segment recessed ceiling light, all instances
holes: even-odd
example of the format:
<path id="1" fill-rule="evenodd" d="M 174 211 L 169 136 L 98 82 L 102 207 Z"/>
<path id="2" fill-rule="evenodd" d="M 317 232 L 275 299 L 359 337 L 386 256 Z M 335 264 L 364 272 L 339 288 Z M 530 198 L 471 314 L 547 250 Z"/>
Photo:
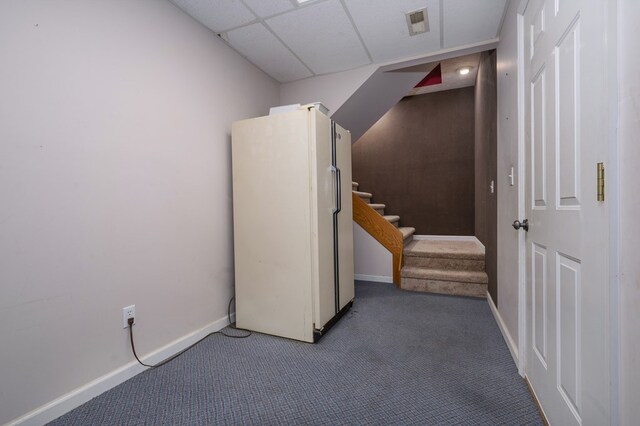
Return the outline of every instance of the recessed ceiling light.
<path id="1" fill-rule="evenodd" d="M 296 3 L 299 5 L 313 1 L 315 0 L 296 0 Z"/>
<path id="2" fill-rule="evenodd" d="M 469 73 L 471 69 L 470 67 L 463 67 L 461 68 L 460 68 L 456 71 L 461 75 L 465 75 L 469 74 Z"/>
<path id="3" fill-rule="evenodd" d="M 429 31 L 428 17 L 426 8 L 418 10 L 406 14 L 407 23 L 409 30 L 410 37 L 412 36 L 427 32 Z"/>

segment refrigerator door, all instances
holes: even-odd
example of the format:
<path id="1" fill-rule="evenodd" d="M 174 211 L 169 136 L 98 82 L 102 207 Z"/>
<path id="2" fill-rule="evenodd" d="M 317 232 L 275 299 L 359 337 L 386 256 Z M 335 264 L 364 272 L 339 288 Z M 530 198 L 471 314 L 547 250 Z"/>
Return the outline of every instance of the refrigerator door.
<path id="1" fill-rule="evenodd" d="M 339 168 L 341 176 L 341 210 L 338 216 L 338 247 L 339 269 L 339 309 L 341 309 L 354 299 L 354 292 L 353 231 L 352 188 L 351 155 L 351 133 L 340 126 L 336 124 L 335 126 L 336 134 L 335 138 L 336 144 L 336 153 L 337 167 Z"/>
<path id="2" fill-rule="evenodd" d="M 335 192 L 335 174 L 332 170 L 331 122 L 329 118 L 313 107 L 308 111 L 310 119 L 310 139 L 311 199 L 316 201 L 311 210 L 312 247 L 315 251 L 312 263 L 314 311 L 314 329 L 320 330 L 335 314 L 334 265 L 333 236 L 333 220 L 332 213 L 336 205 Z"/>

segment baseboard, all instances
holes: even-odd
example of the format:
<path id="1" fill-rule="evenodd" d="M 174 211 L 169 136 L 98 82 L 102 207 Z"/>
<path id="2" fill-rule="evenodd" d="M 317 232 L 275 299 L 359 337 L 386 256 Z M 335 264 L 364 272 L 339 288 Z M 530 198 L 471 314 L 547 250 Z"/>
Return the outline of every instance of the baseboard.
<path id="1" fill-rule="evenodd" d="M 97 396 L 135 376 L 147 368 L 133 361 L 84 385 L 8 423 L 8 425 L 39 425 L 46 424 Z M 168 344 L 141 358 L 143 362 L 153 364 L 161 361 L 191 345 L 208 334 L 223 329 L 228 323 L 227 316 L 215 321 L 200 329 L 179 338 Z M 231 314 L 231 321 L 235 320 L 235 314 Z"/>
<path id="2" fill-rule="evenodd" d="M 393 283 L 393 277 L 389 276 L 363 275 L 365 274 L 355 274 L 354 276 L 355 280 L 374 282 L 385 283 Z"/>
<path id="3" fill-rule="evenodd" d="M 491 310 L 506 343 L 508 348 L 517 367 L 519 365 L 518 360 L 518 348 L 511 336 L 502 318 L 489 293 L 487 291 L 486 297 Z"/>
<path id="4" fill-rule="evenodd" d="M 472 241 L 480 243 L 476 236 L 470 236 L 448 235 L 413 235 L 414 240 L 438 240 L 461 241 Z"/>
<path id="5" fill-rule="evenodd" d="M 549 426 L 551 424 L 550 423 L 542 406 L 538 397 L 529 380 L 527 376 L 524 376 L 524 379 L 529 391 L 540 414 L 543 422 L 545 426 Z"/>

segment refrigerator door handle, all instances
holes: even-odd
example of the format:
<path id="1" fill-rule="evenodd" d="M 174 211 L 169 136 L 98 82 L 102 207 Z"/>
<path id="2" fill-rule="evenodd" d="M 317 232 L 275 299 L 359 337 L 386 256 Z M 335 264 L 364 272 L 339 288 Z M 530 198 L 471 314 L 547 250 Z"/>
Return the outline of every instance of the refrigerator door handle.
<path id="1" fill-rule="evenodd" d="M 340 213 L 341 211 L 342 198 L 341 189 L 341 170 L 337 167 L 336 166 L 337 178 L 337 188 L 336 195 L 337 199 L 336 206 L 337 204 L 336 213 Z"/>
<path id="2" fill-rule="evenodd" d="M 332 213 L 336 214 L 340 213 L 342 201 L 341 200 L 342 196 L 341 191 L 341 171 L 338 167 L 331 165 L 331 172 L 335 174 L 336 189 L 335 192 L 336 196 L 335 203 L 335 207 Z"/>
<path id="3" fill-rule="evenodd" d="M 341 174 L 340 170 L 337 166 L 337 147 L 336 149 L 337 138 L 336 123 L 331 120 L 331 169 L 335 174 L 336 189 L 335 192 L 336 198 L 335 207 L 332 213 L 333 219 L 333 242 L 334 272 L 334 291 L 335 311 L 336 315 L 340 310 L 340 299 L 339 292 L 340 286 L 339 281 L 340 277 L 339 272 L 339 250 L 338 215 L 341 209 Z"/>

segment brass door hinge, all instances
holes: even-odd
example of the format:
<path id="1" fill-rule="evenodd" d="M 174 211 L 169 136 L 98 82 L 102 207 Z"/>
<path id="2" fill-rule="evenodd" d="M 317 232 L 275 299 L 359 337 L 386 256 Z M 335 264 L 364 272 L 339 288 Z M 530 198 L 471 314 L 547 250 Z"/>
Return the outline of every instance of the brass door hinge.
<path id="1" fill-rule="evenodd" d="M 597 165 L 597 201 L 601 202 L 605 201 L 605 178 L 604 163 L 600 161 Z"/>

